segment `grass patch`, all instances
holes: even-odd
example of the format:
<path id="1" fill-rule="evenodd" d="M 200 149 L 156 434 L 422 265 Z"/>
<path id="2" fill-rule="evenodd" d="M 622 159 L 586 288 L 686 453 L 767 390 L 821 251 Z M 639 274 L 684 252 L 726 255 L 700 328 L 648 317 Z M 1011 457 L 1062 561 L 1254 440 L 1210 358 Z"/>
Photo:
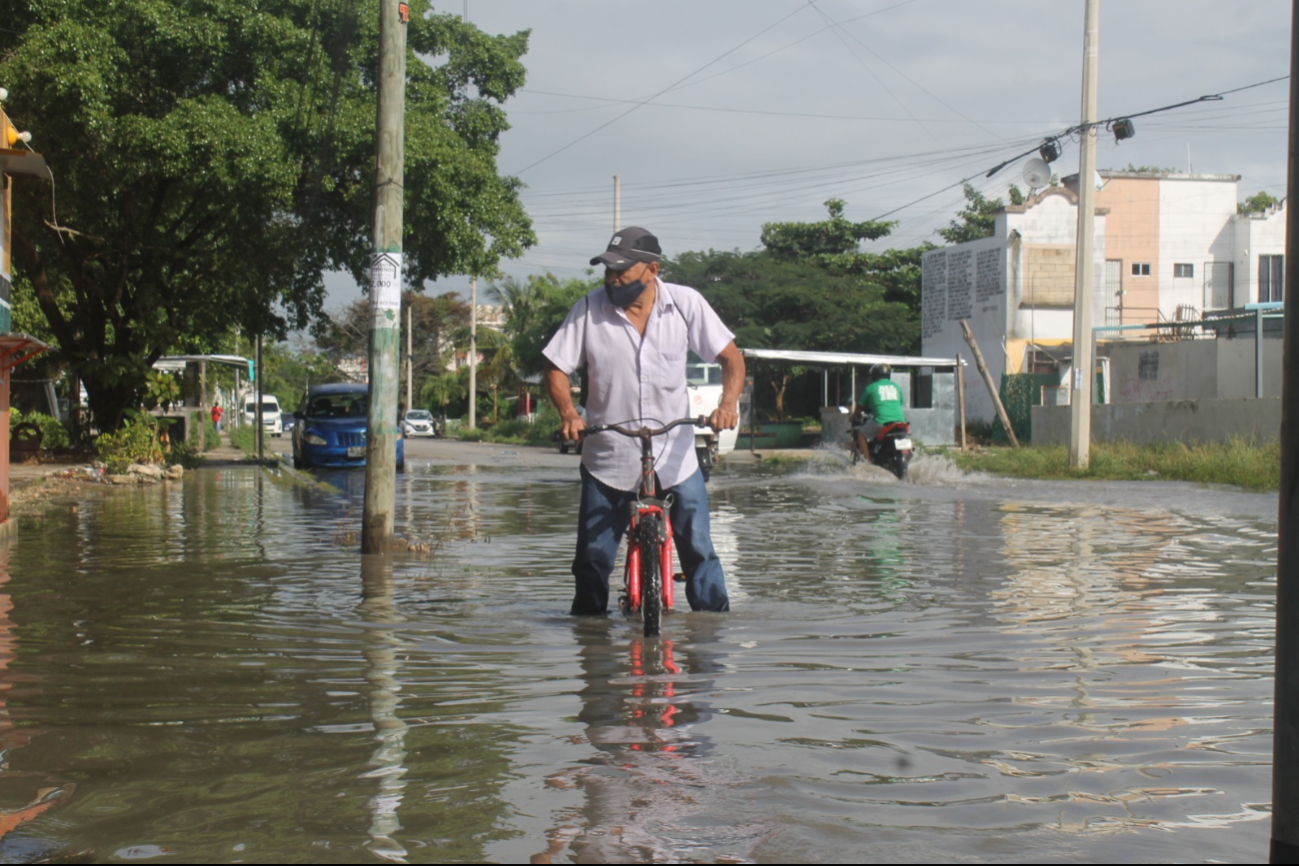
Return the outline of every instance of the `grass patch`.
<path id="1" fill-rule="evenodd" d="M 1082 471 L 1069 468 L 1068 446 L 1028 446 L 1017 449 L 1005 447 L 984 448 L 966 452 L 952 451 L 948 455 L 961 469 L 1011 477 L 1053 479 L 1140 480 L 1187 481 L 1201 483 L 1234 485 L 1257 491 L 1277 490 L 1279 484 L 1280 468 L 1280 445 L 1277 441 L 1261 444 L 1234 439 L 1223 443 L 1185 444 L 1180 442 L 1140 445 L 1129 442 L 1092 443 L 1088 468 Z"/>
<path id="2" fill-rule="evenodd" d="M 231 445 L 243 451 L 246 456 L 251 457 L 255 456 L 256 446 L 256 430 L 254 425 L 244 424 L 228 430 Z"/>

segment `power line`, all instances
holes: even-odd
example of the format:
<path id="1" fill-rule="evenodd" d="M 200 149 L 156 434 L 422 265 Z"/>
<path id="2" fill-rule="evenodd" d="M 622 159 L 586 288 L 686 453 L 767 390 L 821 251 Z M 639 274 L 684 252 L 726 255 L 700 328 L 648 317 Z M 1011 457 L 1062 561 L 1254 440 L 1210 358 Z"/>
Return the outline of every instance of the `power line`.
<path id="1" fill-rule="evenodd" d="M 643 101 L 632 106 L 628 110 L 609 120 L 515 173 L 518 176 L 561 153 L 640 108 L 644 104 L 663 94 L 725 58 L 813 4 L 813 0 L 808 0 L 804 4 L 772 24 L 682 78 Z"/>

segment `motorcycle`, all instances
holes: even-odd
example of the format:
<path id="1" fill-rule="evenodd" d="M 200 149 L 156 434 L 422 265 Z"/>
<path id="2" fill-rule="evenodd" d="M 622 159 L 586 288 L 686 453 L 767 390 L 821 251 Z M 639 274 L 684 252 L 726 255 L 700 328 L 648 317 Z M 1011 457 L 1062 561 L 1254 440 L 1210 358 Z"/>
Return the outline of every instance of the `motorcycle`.
<path id="1" fill-rule="evenodd" d="M 867 445 L 867 454 L 862 456 L 860 449 L 860 434 L 854 434 L 853 463 L 855 464 L 864 456 L 873 464 L 892 472 L 900 480 L 905 480 L 914 449 L 914 445 L 909 435 L 909 425 L 903 421 L 884 425 Z"/>

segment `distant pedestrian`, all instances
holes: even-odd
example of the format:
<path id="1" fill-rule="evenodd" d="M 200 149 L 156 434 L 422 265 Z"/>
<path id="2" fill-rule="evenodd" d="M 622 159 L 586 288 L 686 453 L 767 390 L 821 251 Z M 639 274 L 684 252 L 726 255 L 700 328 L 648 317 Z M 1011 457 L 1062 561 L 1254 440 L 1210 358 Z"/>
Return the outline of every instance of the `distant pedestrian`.
<path id="1" fill-rule="evenodd" d="M 223 411 L 219 404 L 214 402 L 211 409 L 211 418 L 217 431 L 220 432 L 220 424 Z"/>

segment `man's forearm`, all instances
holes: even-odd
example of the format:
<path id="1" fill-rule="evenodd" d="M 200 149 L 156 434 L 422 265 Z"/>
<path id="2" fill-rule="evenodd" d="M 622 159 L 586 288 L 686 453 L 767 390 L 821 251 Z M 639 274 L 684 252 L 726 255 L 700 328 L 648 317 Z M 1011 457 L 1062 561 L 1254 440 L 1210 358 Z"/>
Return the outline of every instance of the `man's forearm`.
<path id="1" fill-rule="evenodd" d="M 746 368 L 743 356 L 733 342 L 718 357 L 718 362 L 722 369 L 723 389 L 721 400 L 721 405 L 735 411 L 738 407 L 738 401 L 744 387 Z"/>
<path id="2" fill-rule="evenodd" d="M 544 382 L 547 393 L 562 418 L 579 417 L 572 400 L 569 377 L 551 364 L 544 373 Z"/>

